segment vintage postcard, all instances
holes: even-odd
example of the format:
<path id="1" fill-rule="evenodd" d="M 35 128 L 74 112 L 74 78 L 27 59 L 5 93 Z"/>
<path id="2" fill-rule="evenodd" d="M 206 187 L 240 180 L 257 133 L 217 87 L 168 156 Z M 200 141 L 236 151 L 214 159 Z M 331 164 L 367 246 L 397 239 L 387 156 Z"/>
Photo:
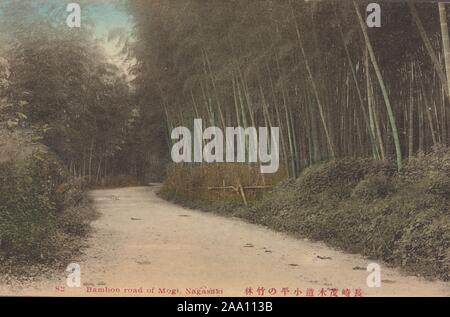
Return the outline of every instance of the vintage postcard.
<path id="1" fill-rule="evenodd" d="M 314 298 L 383 297 L 450 297 L 450 4 L 445 1 L 268 0 L 0 0 L 0 296 L 27 297 L 168 297 L 177 302 L 176 311 L 196 311 L 208 314 L 215 310 L 272 312 L 280 297 L 291 301 Z M 205 299 L 222 298 L 222 306 L 208 305 Z M 229 303 L 225 298 L 241 298 Z"/>

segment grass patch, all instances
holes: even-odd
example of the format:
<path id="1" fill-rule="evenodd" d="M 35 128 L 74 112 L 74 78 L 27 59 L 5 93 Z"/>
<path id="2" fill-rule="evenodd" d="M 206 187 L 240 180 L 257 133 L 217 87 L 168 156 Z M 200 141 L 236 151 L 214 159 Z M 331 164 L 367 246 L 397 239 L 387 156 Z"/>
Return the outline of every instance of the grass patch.
<path id="1" fill-rule="evenodd" d="M 208 187 L 220 187 L 231 186 L 236 188 L 239 186 L 270 186 L 275 184 L 286 177 L 284 171 L 286 170 L 280 167 L 279 172 L 274 174 L 261 174 L 259 165 L 254 165 L 234 163 L 217 163 L 219 164 L 191 165 L 170 164 L 167 170 L 167 177 L 161 190 L 161 194 L 170 200 L 189 201 L 193 203 L 200 203 L 213 204 L 216 202 L 239 203 L 243 201 L 241 194 L 229 189 L 219 189 L 209 190 Z M 262 196 L 263 190 L 253 189 L 247 189 L 245 192 L 246 198 L 249 202 L 259 200 Z"/>

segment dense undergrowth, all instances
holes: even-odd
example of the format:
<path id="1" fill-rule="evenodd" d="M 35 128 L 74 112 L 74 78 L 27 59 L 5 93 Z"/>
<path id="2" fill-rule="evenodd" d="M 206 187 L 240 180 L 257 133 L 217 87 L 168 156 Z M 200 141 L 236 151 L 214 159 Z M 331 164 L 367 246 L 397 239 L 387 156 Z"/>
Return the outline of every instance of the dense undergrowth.
<path id="1" fill-rule="evenodd" d="M 264 225 L 277 230 L 325 242 L 334 247 L 384 261 L 420 275 L 448 280 L 450 279 L 450 148 L 437 148 L 431 153 L 413 158 L 406 162 L 402 173 L 398 173 L 392 164 L 366 159 L 345 159 L 319 164 L 305 169 L 298 179 L 282 181 L 261 199 L 255 201 L 246 207 L 234 200 L 222 200 L 214 203 L 199 199 L 193 200 L 177 195 L 178 188 L 174 188 L 174 184 L 182 184 L 190 178 L 181 176 L 182 181 L 168 180 L 160 193 L 164 197 L 184 204 L 188 206 L 244 218 L 252 222 Z"/>
<path id="2" fill-rule="evenodd" d="M 31 135 L 1 131 L 0 142 L 0 271 L 13 271 L 21 266 L 17 264 L 31 265 L 38 264 L 67 265 L 80 248 L 81 238 L 87 235 L 90 227 L 89 223 L 96 217 L 83 190 L 82 181 L 72 178 L 55 156 L 45 147 L 34 142 Z"/>
<path id="3" fill-rule="evenodd" d="M 206 164 L 194 166 L 174 164 L 168 166 L 163 190 L 167 196 L 181 201 L 200 202 L 213 204 L 219 201 L 233 202 L 238 203 L 243 201 L 242 195 L 237 189 L 241 186 L 254 186 L 259 187 L 270 186 L 277 183 L 281 180 L 286 178 L 286 174 L 284 169 L 280 167 L 279 172 L 272 174 L 261 174 L 259 165 L 254 165 L 235 163 L 218 163 L 216 164 Z M 260 198 L 263 192 L 261 188 L 245 189 L 245 197 L 249 202 L 254 201 Z"/>

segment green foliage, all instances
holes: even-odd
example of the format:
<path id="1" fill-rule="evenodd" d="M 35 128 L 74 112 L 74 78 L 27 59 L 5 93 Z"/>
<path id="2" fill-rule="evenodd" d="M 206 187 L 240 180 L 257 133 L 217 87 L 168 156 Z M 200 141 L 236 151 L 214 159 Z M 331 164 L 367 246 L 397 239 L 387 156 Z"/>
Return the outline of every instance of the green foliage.
<path id="1" fill-rule="evenodd" d="M 56 229 L 56 203 L 52 197 L 52 191 L 47 182 L 47 176 L 43 170 L 40 162 L 27 161 L 15 163 L 8 162 L 0 164 L 0 172 L 1 184 L 0 192 L 2 193 L 0 201 L 0 232 L 1 248 L 7 255 L 16 254 L 33 258 L 38 258 L 50 243 L 49 238 L 53 236 Z"/>
<path id="2" fill-rule="evenodd" d="M 88 230 L 92 212 L 86 205 L 81 189 L 53 155 L 49 154 L 44 147 L 33 144 L 17 134 L 7 133 L 1 133 L 1 137 L 9 137 L 9 143 L 14 143 L 16 147 L 20 144 L 20 149 L 16 152 L 8 150 L 8 145 L 0 144 L 0 149 L 3 153 L 0 163 L 0 259 L 4 257 L 20 261 L 47 262 L 54 261 L 60 255 L 73 248 L 65 242 L 73 237 L 85 235 Z M 15 142 L 20 139 L 21 143 Z"/>
<path id="3" fill-rule="evenodd" d="M 352 194 L 353 197 L 361 199 L 365 201 L 372 201 L 376 199 L 382 199 L 386 197 L 390 193 L 394 191 L 394 187 L 391 181 L 387 176 L 383 175 L 374 175 L 365 178 L 365 179 L 358 183 L 358 185 L 353 189 Z"/>
<path id="4" fill-rule="evenodd" d="M 42 183 L 36 183 L 31 175 L 36 173 L 36 167 L 31 166 L 17 167 L 7 164 L 3 164 L 0 167 L 2 182 L 2 196 L 0 204 L 0 237 L 2 250 L 7 253 L 26 254 L 32 257 L 38 257 L 43 246 L 54 229 L 54 212 L 55 206 L 46 194 Z"/>
<path id="5" fill-rule="evenodd" d="M 412 182 L 407 176 L 392 173 L 395 168 L 374 162 L 357 160 L 340 162 L 325 163 L 306 172 L 297 180 L 292 190 L 277 189 L 269 196 L 253 207 L 253 217 L 261 211 L 272 216 L 264 222 L 269 226 L 272 222 L 277 226 L 285 225 L 288 231 L 327 242 L 337 247 L 387 261 L 424 275 L 438 277 L 446 280 L 450 279 L 449 255 L 450 245 L 449 216 L 448 177 L 441 175 L 430 178 L 428 173 Z M 420 163 L 429 170 L 438 169 L 448 173 L 450 170 L 445 160 L 435 160 L 441 154 L 433 153 L 422 159 L 418 158 L 413 164 Z M 433 160 L 435 165 L 424 164 L 423 160 Z M 281 190 L 286 193 L 279 199 Z M 407 165 L 406 169 L 410 170 L 411 166 Z"/>
<path id="6" fill-rule="evenodd" d="M 95 37 L 87 14 L 83 16 L 83 27 L 76 30 L 68 28 L 60 14 L 64 14 L 65 6 L 61 1 L 46 1 L 45 6 L 35 1 L 24 1 L 20 2 L 7 0 L 0 3 L 0 28 L 5 37 L 0 59 L 0 121 L 7 121 L 10 129 L 28 129 L 33 131 L 36 138 L 52 150 L 75 176 L 87 176 L 96 181 L 111 174 L 112 167 L 118 165 L 119 173 L 127 173 L 132 157 L 121 153 L 125 148 L 125 143 L 133 141 L 134 123 L 139 117 L 132 102 L 130 86 L 123 69 L 112 63 L 103 46 Z M 8 76 L 4 76 L 6 67 Z M 1 102 L 5 99 L 5 105 Z"/>

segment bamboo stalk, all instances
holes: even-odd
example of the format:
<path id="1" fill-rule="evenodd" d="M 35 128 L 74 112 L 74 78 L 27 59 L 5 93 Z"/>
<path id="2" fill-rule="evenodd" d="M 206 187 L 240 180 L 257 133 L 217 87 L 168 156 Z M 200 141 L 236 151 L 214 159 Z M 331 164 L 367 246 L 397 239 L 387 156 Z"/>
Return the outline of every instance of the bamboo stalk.
<path id="1" fill-rule="evenodd" d="M 394 140 L 396 154 L 397 164 L 398 171 L 401 171 L 403 166 L 402 157 L 401 147 L 395 117 L 390 101 L 386 87 L 380 70 L 368 35 L 365 24 L 355 0 L 353 0 L 354 7 L 357 14 L 361 29 L 363 33 L 365 41 L 373 67 L 374 67 L 383 96 L 387 110 L 389 120 L 391 127 Z"/>
<path id="2" fill-rule="evenodd" d="M 329 149 L 331 158 L 335 158 L 336 157 L 333 143 L 328 127 L 325 116 L 324 109 L 313 74 L 310 65 L 308 57 L 304 48 L 303 42 L 301 34 L 297 20 L 294 13 L 294 9 L 292 8 L 292 13 L 296 32 L 297 37 L 299 44 L 300 49 L 303 57 L 306 69 L 311 82 L 311 84 L 317 103 L 325 134 Z M 292 3 L 290 1 L 291 7 L 292 7 Z"/>
<path id="3" fill-rule="evenodd" d="M 443 52 L 444 56 L 446 73 L 447 77 L 447 84 L 446 88 L 448 93 L 450 93 L 450 44 L 448 28 L 447 21 L 447 16 L 446 12 L 445 3 L 440 2 L 438 5 L 440 18 L 441 33 L 443 46 Z"/>
<path id="4" fill-rule="evenodd" d="M 438 59 L 431 43 L 427 35 L 424 27 L 421 21 L 414 4 L 412 2 L 408 2 L 411 14 L 416 25 L 418 29 L 423 42 L 428 53 L 432 61 L 434 67 L 443 85 L 444 85 L 447 97 L 450 97 L 450 92 L 449 87 L 447 84 L 447 78 L 442 70 L 442 66 Z"/>

